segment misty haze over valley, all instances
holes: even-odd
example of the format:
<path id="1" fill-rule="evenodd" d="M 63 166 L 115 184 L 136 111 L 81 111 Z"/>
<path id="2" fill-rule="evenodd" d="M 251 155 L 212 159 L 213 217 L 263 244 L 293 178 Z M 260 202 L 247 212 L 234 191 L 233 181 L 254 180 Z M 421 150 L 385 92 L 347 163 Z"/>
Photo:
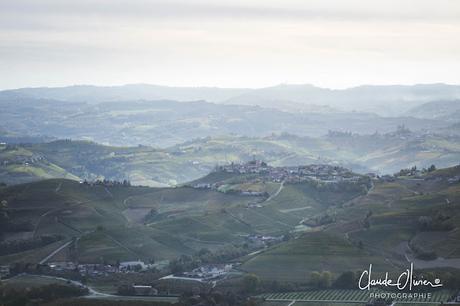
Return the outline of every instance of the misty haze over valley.
<path id="1" fill-rule="evenodd" d="M 182 183 L 198 178 L 212 170 L 216 164 L 247 161 L 257 157 L 275 165 L 288 166 L 320 162 L 345 166 L 362 173 L 373 172 L 382 174 L 393 173 L 404 167 L 427 167 L 434 163 L 443 167 L 456 165 L 460 159 L 460 86 L 440 84 L 405 86 L 363 86 L 342 90 L 332 90 L 306 85 L 280 85 L 261 89 L 198 87 L 172 87 L 140 84 L 111 87 L 77 86 L 57 88 L 29 88 L 1 91 L 0 140 L 9 143 L 36 143 L 24 148 L 64 169 L 58 176 L 72 175 L 87 179 L 101 176 L 111 179 L 128 179 L 136 183 L 157 186 Z M 75 144 L 68 149 L 49 150 L 45 143 L 63 139 L 95 142 Z M 69 150 L 77 166 L 63 164 L 59 150 Z M 16 181 L 21 182 L 39 178 L 29 173 L 17 173 Z M 115 153 L 123 147 L 131 147 L 132 154 Z M 124 167 L 114 167 L 121 157 Z M 4 176 L 9 175 L 9 170 L 2 170 Z M 87 158 L 76 157 L 82 154 Z"/>
<path id="2" fill-rule="evenodd" d="M 460 0 L 77 0 L 0 0 L 0 306 L 460 306 Z"/>

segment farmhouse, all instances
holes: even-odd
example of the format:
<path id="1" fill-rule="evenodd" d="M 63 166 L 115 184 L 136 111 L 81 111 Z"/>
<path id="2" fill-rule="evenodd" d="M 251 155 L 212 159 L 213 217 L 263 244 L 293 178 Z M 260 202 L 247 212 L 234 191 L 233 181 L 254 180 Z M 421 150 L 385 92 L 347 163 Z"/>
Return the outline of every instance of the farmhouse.
<path id="1" fill-rule="evenodd" d="M 133 261 L 121 262 L 119 266 L 120 271 L 133 271 L 140 270 L 144 271 L 148 269 L 150 267 L 142 261 L 138 260 L 137 261 Z"/>
<path id="2" fill-rule="evenodd" d="M 246 238 L 252 247 L 258 248 L 262 248 L 273 243 L 279 242 L 283 240 L 284 236 L 280 236 L 276 237 L 272 236 L 256 235 L 250 235 L 246 237 Z"/>
<path id="3" fill-rule="evenodd" d="M 75 263 L 71 262 L 52 262 L 47 265 L 53 270 L 58 271 L 68 271 L 75 270 L 77 267 Z"/>
<path id="4" fill-rule="evenodd" d="M 208 265 L 202 266 L 193 270 L 190 272 L 185 272 L 182 274 L 186 277 L 193 278 L 197 278 L 205 280 L 217 278 L 217 277 L 222 276 L 229 272 L 231 270 L 232 266 L 231 264 L 227 265 Z"/>
<path id="5" fill-rule="evenodd" d="M 116 266 L 99 264 L 79 264 L 78 267 L 79 273 L 82 275 L 90 275 L 94 276 L 101 275 L 106 275 L 109 273 L 115 273 L 119 272 L 118 268 Z"/>
<path id="6" fill-rule="evenodd" d="M 132 286 L 134 293 L 134 295 L 139 296 L 151 296 L 158 295 L 158 290 L 149 285 L 134 285 Z"/>

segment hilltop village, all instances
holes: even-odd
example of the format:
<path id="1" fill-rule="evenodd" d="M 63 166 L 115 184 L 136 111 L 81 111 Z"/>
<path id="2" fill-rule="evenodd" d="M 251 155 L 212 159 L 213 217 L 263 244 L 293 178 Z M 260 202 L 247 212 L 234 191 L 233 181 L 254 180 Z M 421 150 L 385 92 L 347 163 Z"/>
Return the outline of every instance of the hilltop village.
<path id="1" fill-rule="evenodd" d="M 349 181 L 353 182 L 358 181 L 362 176 L 353 173 L 349 170 L 342 167 L 323 164 L 315 165 L 315 164 L 303 166 L 283 167 L 273 167 L 262 161 L 258 160 L 254 160 L 249 162 L 241 164 L 237 164 L 233 163 L 229 165 L 219 167 L 218 170 L 226 172 L 243 174 L 250 173 L 260 174 L 272 181 L 277 182 L 283 181 L 292 183 L 301 182 L 307 180 L 316 180 L 328 183 L 336 183 L 342 181 Z"/>
<path id="2" fill-rule="evenodd" d="M 240 174 L 240 175 L 257 174 L 261 180 L 279 183 L 299 183 L 308 181 L 326 184 L 335 184 L 344 182 L 355 183 L 362 181 L 366 176 L 356 174 L 347 169 L 342 167 L 324 164 L 315 164 L 302 166 L 280 167 L 273 167 L 262 161 L 258 160 L 253 160 L 246 163 L 233 163 L 226 165 L 218 166 L 214 169 L 214 173 L 218 172 Z M 218 182 L 213 184 L 205 183 L 198 183 L 192 186 L 196 188 L 203 188 L 218 189 L 222 183 Z"/>

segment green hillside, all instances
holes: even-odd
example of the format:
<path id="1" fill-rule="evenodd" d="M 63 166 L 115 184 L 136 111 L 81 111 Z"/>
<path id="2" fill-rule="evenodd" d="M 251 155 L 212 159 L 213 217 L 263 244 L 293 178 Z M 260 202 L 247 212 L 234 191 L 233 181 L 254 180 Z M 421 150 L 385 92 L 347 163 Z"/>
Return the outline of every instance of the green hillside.
<path id="1" fill-rule="evenodd" d="M 460 208 L 459 167 L 434 171 L 417 177 L 408 176 L 391 179 L 375 179 L 369 191 L 344 185 L 338 188 L 338 183 L 319 184 L 309 180 L 297 183 L 269 181 L 266 174 L 215 172 L 187 185 L 167 188 L 135 187 L 110 182 L 95 184 L 62 179 L 54 179 L 0 188 L 0 200 L 5 201 L 2 209 L 7 217 L 4 222 L 2 245 L 12 241 L 23 242 L 21 249 L 2 248 L 0 263 L 9 263 L 19 261 L 40 262 L 58 248 L 64 247 L 47 260 L 76 260 L 87 263 L 135 259 L 151 260 L 173 259 L 183 254 L 193 254 L 202 249 L 217 250 L 235 245 L 242 246 L 246 244 L 248 235 L 264 235 L 269 238 L 284 235 L 291 238 L 261 250 L 241 258 L 241 270 L 254 273 L 263 279 L 306 282 L 313 271 L 330 271 L 335 278 L 342 272 L 361 270 L 371 263 L 380 271 L 397 271 L 407 267 L 408 259 L 420 269 L 460 268 L 459 240 Z M 246 190 L 258 191 L 253 195 L 243 195 Z M 200 184 L 219 186 L 202 188 Z"/>
<path id="2" fill-rule="evenodd" d="M 199 240 L 201 232 L 199 228 L 191 228 L 186 232 L 183 227 L 174 228 L 174 225 L 183 223 L 197 215 L 199 219 L 203 214 L 216 214 L 225 205 L 237 205 L 243 200 L 236 196 L 227 195 L 214 191 L 201 191 L 190 188 L 156 189 L 139 187 L 88 185 L 69 180 L 54 179 L 8 187 L 0 190 L 0 198 L 7 201 L 8 223 L 17 225 L 7 229 L 5 239 L 11 241 L 16 239 L 23 240 L 31 240 L 52 235 L 60 235 L 59 243 L 0 257 L 0 262 L 8 262 L 27 259 L 37 263 L 55 248 L 73 239 L 79 239 L 71 253 L 68 251 L 55 255 L 59 258 L 75 257 L 84 262 L 98 262 L 102 259 L 109 261 L 132 259 L 170 259 L 182 254 L 191 254 L 204 246 Z M 219 233 L 215 231 L 220 228 L 215 226 L 210 230 L 214 235 L 226 237 L 222 240 L 217 239 L 216 247 L 223 246 L 235 239 L 229 228 L 221 228 Z M 144 224 L 144 218 L 152 210 L 158 211 L 159 219 L 151 220 L 150 224 Z M 197 237 L 197 243 L 188 243 L 189 237 Z M 162 220 L 169 217 L 168 221 Z"/>
<path id="3" fill-rule="evenodd" d="M 0 182 L 6 182 L 9 184 L 16 184 L 28 182 L 34 180 L 57 178 L 78 179 L 78 177 L 61 167 L 45 159 L 43 155 L 39 154 L 19 145 L 13 145 L 9 146 L 0 144 Z"/>
<path id="4" fill-rule="evenodd" d="M 356 197 L 334 208 L 335 222 L 317 228 L 294 239 L 251 257 L 243 264 L 242 269 L 260 276 L 265 279 L 280 279 L 294 281 L 305 281 L 309 279 L 309 273 L 316 270 L 329 271 L 336 275 L 346 271 L 364 270 L 371 262 L 376 271 L 391 271 L 406 269 L 409 260 L 419 269 L 429 269 L 430 271 L 443 268 L 460 269 L 460 256 L 458 244 L 460 240 L 460 233 L 458 229 L 460 225 L 460 167 L 437 170 L 420 178 L 401 178 L 391 182 L 379 180 L 374 182 L 374 187 L 365 195 Z"/>
<path id="5" fill-rule="evenodd" d="M 308 181 L 301 183 L 274 182 L 259 174 L 242 174 L 217 171 L 195 182 L 179 187 L 159 188 L 137 187 L 109 182 L 90 183 L 59 179 L 52 179 L 0 188 L 0 200 L 5 201 L 6 222 L 4 242 L 19 241 L 25 245 L 20 248 L 21 253 L 6 251 L 0 257 L 0 262 L 10 262 L 25 258 L 33 262 L 39 262 L 59 246 L 66 245 L 63 250 L 55 255 L 55 259 L 76 259 L 83 262 L 113 261 L 127 259 L 171 259 L 183 254 L 192 254 L 203 248 L 218 249 L 232 244 L 243 245 L 247 236 L 256 234 L 278 236 L 294 231 L 303 220 L 311 220 L 328 213 L 341 203 L 362 194 L 362 188 L 353 188 L 340 192 L 326 188 L 321 188 L 315 183 Z M 209 182 L 221 186 L 215 189 L 195 187 L 199 182 Z M 251 189 L 255 194 L 243 194 Z"/>

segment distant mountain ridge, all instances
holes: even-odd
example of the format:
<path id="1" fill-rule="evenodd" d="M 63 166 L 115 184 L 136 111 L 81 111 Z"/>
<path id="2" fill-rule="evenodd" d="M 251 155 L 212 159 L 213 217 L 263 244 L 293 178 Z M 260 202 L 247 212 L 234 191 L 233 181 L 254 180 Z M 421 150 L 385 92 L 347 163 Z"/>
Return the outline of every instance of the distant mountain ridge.
<path id="1" fill-rule="evenodd" d="M 66 101 L 95 103 L 115 101 L 138 100 L 170 100 L 185 101 L 206 100 L 210 102 L 222 102 L 236 95 L 242 94 L 251 89 L 235 88 L 199 87 L 175 87 L 144 84 L 128 84 L 119 86 L 106 86 L 78 85 L 63 87 L 50 87 L 24 88 L 0 91 L 0 99 L 11 98 L 23 98 L 46 99 Z"/>
<path id="2" fill-rule="evenodd" d="M 369 112 L 384 116 L 401 116 L 408 110 L 423 103 L 440 100 L 447 100 L 460 99 L 460 86 L 456 85 L 436 84 L 428 84 L 424 85 L 387 85 L 383 86 L 371 85 L 360 86 L 347 89 L 334 90 L 321 88 L 310 85 L 281 85 L 254 90 L 228 100 L 227 103 L 240 104 L 257 104 L 263 106 L 268 103 L 273 106 L 273 101 L 277 101 L 282 104 L 284 102 L 311 105 L 325 105 L 343 111 Z"/>
<path id="3" fill-rule="evenodd" d="M 285 84 L 256 89 L 242 88 L 194 87 L 176 87 L 142 84 L 130 84 L 121 86 L 103 86 L 81 85 L 53 88 L 25 88 L 0 91 L 0 100 L 15 98 L 53 99 L 56 100 L 93 103 L 128 100 L 166 100 L 187 101 L 204 100 L 210 102 L 228 104 L 255 105 L 280 109 L 286 111 L 311 111 L 312 107 L 322 110 L 320 106 L 342 111 L 372 112 L 384 116 L 399 116 L 411 109 L 428 102 L 460 99 L 460 85 L 434 84 L 402 85 L 367 85 L 344 89 L 328 89 L 306 84 L 294 85 Z"/>

